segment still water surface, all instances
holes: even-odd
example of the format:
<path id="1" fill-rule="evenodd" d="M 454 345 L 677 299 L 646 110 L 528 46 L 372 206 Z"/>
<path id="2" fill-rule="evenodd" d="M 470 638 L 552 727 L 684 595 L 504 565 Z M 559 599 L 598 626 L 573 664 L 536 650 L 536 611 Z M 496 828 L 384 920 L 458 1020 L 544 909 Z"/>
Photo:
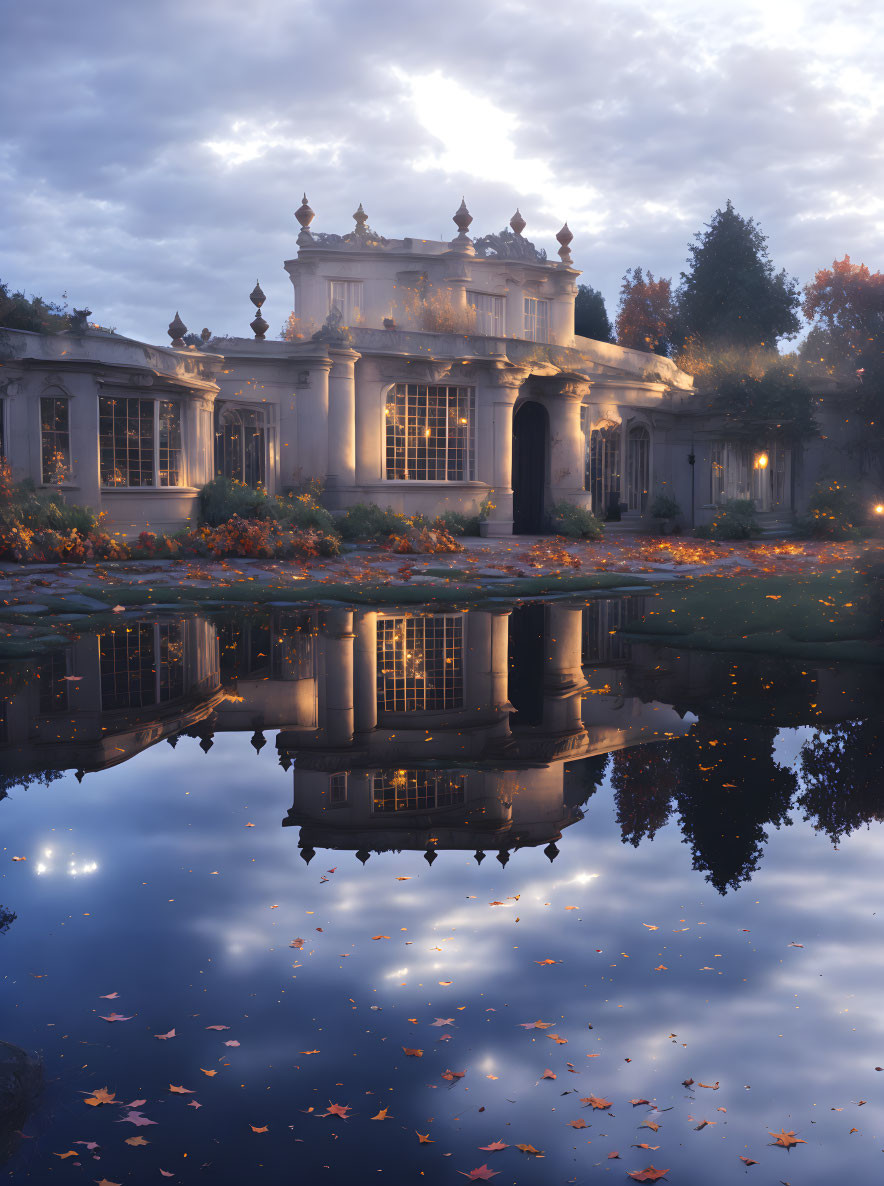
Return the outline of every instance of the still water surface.
<path id="1" fill-rule="evenodd" d="M 879 1182 L 884 1153 L 884 1066 L 881 723 L 873 669 L 822 667 L 632 645 L 618 632 L 645 609 L 641 598 L 610 598 L 431 615 L 339 609 L 217 617 L 129 616 L 114 630 L 81 638 L 63 654 L 3 673 L 0 898 L 8 926 L 0 941 L 2 1039 L 42 1055 L 46 1086 L 1 1172 L 16 1182 L 452 1182 L 477 1169 L 512 1184 L 630 1181 L 626 1173 L 654 1165 L 673 1183 L 792 1182 Z M 783 1130 L 806 1142 L 786 1150 L 769 1135 Z M 85 1104 L 104 1086 L 114 1102 Z"/>

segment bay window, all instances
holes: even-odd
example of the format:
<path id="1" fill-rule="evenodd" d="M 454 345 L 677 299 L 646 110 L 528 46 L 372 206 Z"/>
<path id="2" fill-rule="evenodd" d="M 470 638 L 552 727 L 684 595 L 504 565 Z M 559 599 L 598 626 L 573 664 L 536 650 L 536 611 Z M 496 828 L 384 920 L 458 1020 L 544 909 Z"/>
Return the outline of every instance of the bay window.
<path id="1" fill-rule="evenodd" d="M 539 342 L 549 342 L 549 300 L 530 297 L 524 297 L 524 335 L 526 339 Z"/>
<path id="2" fill-rule="evenodd" d="M 505 336 L 505 297 L 477 292 L 467 291 L 467 299 L 469 306 L 476 310 L 476 333 L 488 336 L 501 337 Z"/>
<path id="3" fill-rule="evenodd" d="M 475 394 L 473 388 L 443 385 L 397 384 L 389 392 L 386 407 L 386 480 L 467 481 L 472 479 L 475 466 L 474 424 L 475 416 Z"/>
<path id="4" fill-rule="evenodd" d="M 99 397 L 99 448 L 101 485 L 105 487 L 172 487 L 182 485 L 182 443 L 180 406 L 177 402 L 137 398 Z"/>

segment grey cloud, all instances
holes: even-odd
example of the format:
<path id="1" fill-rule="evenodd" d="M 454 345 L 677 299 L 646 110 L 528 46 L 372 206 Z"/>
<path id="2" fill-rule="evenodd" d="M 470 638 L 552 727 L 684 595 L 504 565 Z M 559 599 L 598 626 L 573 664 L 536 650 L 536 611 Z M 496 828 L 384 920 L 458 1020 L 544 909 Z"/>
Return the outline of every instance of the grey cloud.
<path id="1" fill-rule="evenodd" d="M 378 230 L 391 234 L 449 235 L 453 210 L 465 192 L 480 234 L 501 226 L 519 203 L 537 240 L 551 248 L 557 184 L 598 192 L 599 231 L 573 222 L 575 259 L 614 311 L 621 275 L 637 263 L 678 279 L 689 238 L 729 196 L 769 234 L 774 262 L 806 280 L 845 251 L 877 268 L 882 255 L 880 108 L 873 93 L 843 102 L 841 76 L 875 75 L 875 45 L 882 20 L 863 5 L 804 6 L 804 19 L 777 41 L 760 37 L 760 12 L 745 7 L 725 22 L 716 6 L 564 0 L 555 7 L 500 1 L 480 6 L 459 0 L 440 7 L 397 0 L 373 7 L 346 0 L 254 3 L 161 2 L 150 8 L 102 3 L 79 9 L 51 0 L 8 17 L 5 50 L 0 50 L 0 104 L 14 115 L 0 165 L 9 212 L 0 231 L 1 277 L 51 298 L 63 291 L 124 332 L 159 340 L 176 306 L 191 327 L 243 333 L 250 316 L 247 295 L 257 274 L 268 296 L 267 316 L 276 330 L 290 308 L 290 289 L 280 263 L 295 253 L 294 208 L 307 188 L 321 230 L 343 230 L 360 199 Z M 418 119 L 398 73 L 443 74 L 512 116 L 517 155 L 545 162 L 556 182 L 525 194 L 507 177 L 480 180 L 457 166 L 416 171 L 413 162 L 442 148 Z M 226 165 L 205 141 L 230 139 L 237 120 L 276 140 L 244 164 Z M 841 27 L 864 32 L 841 64 L 826 32 Z M 451 112 L 452 127 L 464 142 L 482 142 L 482 123 Z"/>

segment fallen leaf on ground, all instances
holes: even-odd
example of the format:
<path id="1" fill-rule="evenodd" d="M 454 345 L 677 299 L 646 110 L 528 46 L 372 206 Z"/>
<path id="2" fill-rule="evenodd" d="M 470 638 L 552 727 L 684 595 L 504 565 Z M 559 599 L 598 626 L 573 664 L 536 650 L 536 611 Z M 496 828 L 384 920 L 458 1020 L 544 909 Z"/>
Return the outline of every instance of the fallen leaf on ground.
<path id="1" fill-rule="evenodd" d="M 318 1114 L 321 1116 L 334 1115 L 346 1120 L 351 1109 L 351 1105 L 339 1105 L 329 1102 L 326 1112 Z"/>
<path id="2" fill-rule="evenodd" d="M 642 1170 L 628 1172 L 627 1175 L 634 1180 L 643 1182 L 656 1181 L 664 1177 L 670 1170 L 657 1169 L 651 1165 Z"/>
<path id="3" fill-rule="evenodd" d="M 588 1127 L 585 1121 L 581 1118 L 579 1119 L 571 1120 L 566 1123 L 576 1129 L 584 1129 Z"/>
<path id="4" fill-rule="evenodd" d="M 594 1109 L 604 1110 L 612 1106 L 612 1102 L 603 1098 L 591 1095 L 591 1096 L 579 1099 L 581 1103 L 590 1105 Z"/>

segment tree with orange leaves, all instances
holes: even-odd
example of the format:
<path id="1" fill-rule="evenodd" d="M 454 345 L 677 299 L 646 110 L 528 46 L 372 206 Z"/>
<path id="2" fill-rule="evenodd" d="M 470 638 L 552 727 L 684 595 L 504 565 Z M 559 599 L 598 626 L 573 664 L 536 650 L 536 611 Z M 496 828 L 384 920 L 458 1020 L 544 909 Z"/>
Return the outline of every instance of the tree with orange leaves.
<path id="1" fill-rule="evenodd" d="M 859 389 L 859 410 L 865 421 L 865 448 L 878 448 L 878 463 L 882 465 L 881 446 L 884 441 L 884 275 L 879 271 L 874 273 L 864 264 L 854 264 L 847 254 L 843 259 L 834 261 L 831 268 L 820 269 L 805 290 L 804 315 L 814 323 L 802 350 L 802 359 L 811 366 L 822 366 L 831 373 L 841 372 L 856 377 Z"/>
<path id="2" fill-rule="evenodd" d="M 810 362 L 818 359 L 831 368 L 849 366 L 853 369 L 861 369 L 866 362 L 879 359 L 884 351 L 884 276 L 880 271 L 872 273 L 866 264 L 853 264 L 848 254 L 843 259 L 834 261 L 831 267 L 818 270 L 813 282 L 806 286 L 803 310 L 805 317 L 814 324 L 803 352 Z"/>
<path id="3" fill-rule="evenodd" d="M 622 346 L 668 356 L 672 345 L 673 319 L 673 306 L 670 280 L 665 278 L 655 279 L 650 271 L 643 272 L 639 266 L 623 276 L 620 297 L 620 302 L 616 322 L 617 343 Z"/>

